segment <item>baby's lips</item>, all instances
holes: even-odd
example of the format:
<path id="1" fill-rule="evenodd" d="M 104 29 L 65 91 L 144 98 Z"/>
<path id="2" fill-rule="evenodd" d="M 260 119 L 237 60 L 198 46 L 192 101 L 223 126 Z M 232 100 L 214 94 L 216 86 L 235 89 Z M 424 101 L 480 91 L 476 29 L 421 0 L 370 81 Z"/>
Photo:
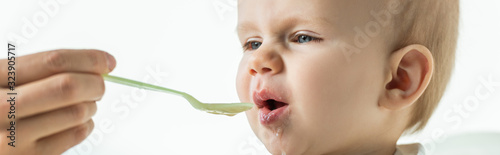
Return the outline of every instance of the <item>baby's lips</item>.
<path id="1" fill-rule="evenodd" d="M 262 99 L 257 93 L 257 91 L 254 91 L 252 95 L 253 99 L 253 102 L 259 110 L 261 108 L 264 106 L 264 101 L 266 101 Z"/>
<path id="2" fill-rule="evenodd" d="M 255 103 L 257 107 L 260 108 L 264 107 L 266 103 L 264 102 L 271 99 L 276 101 L 288 104 L 288 102 L 284 101 L 284 100 L 282 96 L 274 92 L 269 90 L 270 89 L 263 89 L 259 91 L 253 91 L 252 98 L 253 96 L 254 105 Z"/>

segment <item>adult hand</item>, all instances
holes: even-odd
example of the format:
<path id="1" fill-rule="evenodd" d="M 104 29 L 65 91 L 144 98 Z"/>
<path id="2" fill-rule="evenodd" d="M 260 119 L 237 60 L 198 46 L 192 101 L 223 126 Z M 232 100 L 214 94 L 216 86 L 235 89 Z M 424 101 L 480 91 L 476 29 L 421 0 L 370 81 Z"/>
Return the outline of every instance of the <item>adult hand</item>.
<path id="1" fill-rule="evenodd" d="M 9 92 L 7 80 L 8 76 L 8 60 L 4 59 L 0 60 L 0 80 L 6 80 L 0 84 L 0 154 L 16 155 L 39 154 L 60 154 L 83 141 L 93 129 L 94 125 L 91 117 L 96 113 L 96 101 L 102 97 L 105 89 L 103 79 L 100 74 L 108 73 L 114 69 L 116 62 L 112 56 L 105 52 L 97 50 L 76 50 L 62 49 L 32 54 L 20 57 L 16 57 L 16 83 L 15 126 L 16 132 L 15 147 L 8 145 L 10 132 L 6 130 L 10 127 L 10 120 L 7 116 L 11 106 L 7 101 L 10 97 L 6 94 Z"/>

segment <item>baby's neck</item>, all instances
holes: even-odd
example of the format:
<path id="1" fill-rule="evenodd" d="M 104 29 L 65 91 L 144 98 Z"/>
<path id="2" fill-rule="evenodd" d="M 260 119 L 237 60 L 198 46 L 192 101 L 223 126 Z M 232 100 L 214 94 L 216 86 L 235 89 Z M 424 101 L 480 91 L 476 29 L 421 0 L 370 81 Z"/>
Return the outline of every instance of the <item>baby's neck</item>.
<path id="1" fill-rule="evenodd" d="M 394 145 L 392 146 L 381 148 L 374 149 L 370 151 L 364 153 L 360 152 L 358 153 L 369 155 L 394 155 L 394 154 L 396 151 L 396 146 Z"/>
<path id="2" fill-rule="evenodd" d="M 346 150 L 339 152 L 334 152 L 326 154 L 324 155 L 340 155 L 338 154 L 347 155 L 355 154 L 358 155 L 394 155 L 394 154 L 396 151 L 396 143 L 392 143 L 394 144 L 380 145 L 382 144 L 370 145 L 360 145 L 356 147 Z"/>

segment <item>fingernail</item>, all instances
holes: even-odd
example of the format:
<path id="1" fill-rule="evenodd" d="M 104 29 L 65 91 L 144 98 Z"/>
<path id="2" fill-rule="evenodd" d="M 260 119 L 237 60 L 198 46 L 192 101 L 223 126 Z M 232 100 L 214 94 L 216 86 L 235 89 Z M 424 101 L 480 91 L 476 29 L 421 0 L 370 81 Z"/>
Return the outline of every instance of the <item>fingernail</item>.
<path id="1" fill-rule="evenodd" d="M 106 53 L 107 55 L 107 63 L 109 71 L 110 72 L 114 69 L 116 65 L 116 61 L 114 57 L 108 53 Z"/>
<path id="2" fill-rule="evenodd" d="M 92 133 L 94 126 L 94 122 L 92 121 L 91 120 L 89 126 L 88 124 L 87 136 L 91 134 L 89 133 Z"/>

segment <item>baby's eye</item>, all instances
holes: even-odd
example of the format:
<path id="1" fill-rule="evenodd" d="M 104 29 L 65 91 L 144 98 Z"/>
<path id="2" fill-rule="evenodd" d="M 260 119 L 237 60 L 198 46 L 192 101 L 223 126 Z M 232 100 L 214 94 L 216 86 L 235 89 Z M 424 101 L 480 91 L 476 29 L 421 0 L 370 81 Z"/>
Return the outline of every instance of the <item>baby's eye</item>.
<path id="1" fill-rule="evenodd" d="M 247 50 L 255 50 L 259 48 L 262 44 L 261 42 L 255 41 L 250 41 L 248 42 L 244 45 L 244 49 Z"/>
<path id="2" fill-rule="evenodd" d="M 301 34 L 299 34 L 295 36 L 292 40 L 293 42 L 304 43 L 305 43 L 313 41 L 321 41 L 321 39 L 319 38 L 314 37 L 307 35 Z"/>
<path id="3" fill-rule="evenodd" d="M 313 40 L 315 38 L 313 38 L 309 36 L 301 35 L 300 37 L 299 35 L 298 42 L 301 43 L 305 43 Z"/>

